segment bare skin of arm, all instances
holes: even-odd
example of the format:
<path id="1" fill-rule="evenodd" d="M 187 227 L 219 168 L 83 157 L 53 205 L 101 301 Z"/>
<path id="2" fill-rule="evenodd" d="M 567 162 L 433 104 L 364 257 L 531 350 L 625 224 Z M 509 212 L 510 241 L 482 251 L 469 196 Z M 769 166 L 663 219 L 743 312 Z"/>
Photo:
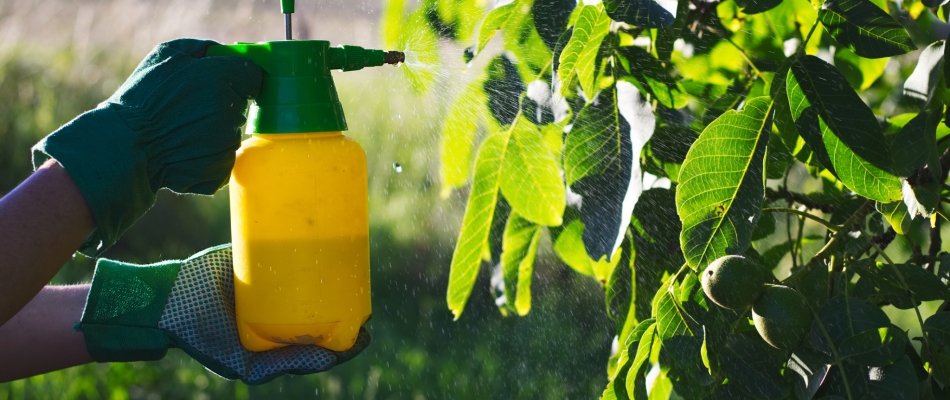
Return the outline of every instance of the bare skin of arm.
<path id="1" fill-rule="evenodd" d="M 70 176 L 59 164 L 52 160 L 42 166 L 32 175 L 0 200 L 0 258 L 0 382 L 18 379 L 42 373 L 91 362 L 91 357 L 87 354 L 82 334 L 73 332 L 72 325 L 80 320 L 89 285 L 44 287 L 89 235 L 94 227 L 94 220 L 85 200 Z"/>
<path id="2" fill-rule="evenodd" d="M 70 286 L 47 286 L 11 319 L 0 327 L 0 382 L 6 382 L 65 368 L 92 362 L 92 358 L 87 353 L 82 332 L 73 332 L 72 325 L 80 320 L 90 284 Z"/>
<path id="3" fill-rule="evenodd" d="M 1 327 L 35 297 L 70 258 L 94 228 L 94 221 L 90 210 L 80 191 L 66 171 L 57 163 L 51 160 L 42 166 L 26 180 L 0 200 L 0 247 L 0 320 Z M 1 342 L 5 346 L 10 344 Z"/>

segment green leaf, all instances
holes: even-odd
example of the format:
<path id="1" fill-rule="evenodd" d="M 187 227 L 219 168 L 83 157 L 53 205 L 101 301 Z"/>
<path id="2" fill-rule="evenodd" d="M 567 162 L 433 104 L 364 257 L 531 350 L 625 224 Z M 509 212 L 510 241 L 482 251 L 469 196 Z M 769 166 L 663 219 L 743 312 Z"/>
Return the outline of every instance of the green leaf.
<path id="1" fill-rule="evenodd" d="M 699 323 L 691 316 L 687 312 L 681 303 L 680 296 L 681 292 L 681 287 L 676 281 L 677 276 L 673 276 L 669 282 L 664 282 L 663 286 L 658 290 L 653 300 L 653 305 L 654 317 L 657 322 L 657 331 L 661 340 L 668 340 L 675 336 L 696 336 L 697 329 L 700 327 Z"/>
<path id="2" fill-rule="evenodd" d="M 936 141 L 936 130 L 942 118 L 943 111 L 942 107 L 923 111 L 901 127 L 891 143 L 892 153 L 894 161 L 894 172 L 900 176 L 906 177 L 910 176 L 917 170 L 929 165 L 931 170 L 927 171 L 933 175 L 927 178 L 935 182 L 940 175 L 941 171 Z"/>
<path id="3" fill-rule="evenodd" d="M 406 18 L 406 8 L 407 0 L 390 0 L 385 2 L 380 31 L 381 33 L 381 42 L 384 48 L 392 48 L 396 46 L 400 36 L 404 29 L 402 26 L 403 22 Z"/>
<path id="4" fill-rule="evenodd" d="M 942 311 L 944 312 L 938 312 L 931 316 L 924 322 L 923 329 L 927 336 L 930 343 L 930 348 L 932 352 L 937 353 L 933 361 L 934 377 L 945 386 L 950 384 L 950 312 Z"/>
<path id="5" fill-rule="evenodd" d="M 501 173 L 498 167 L 504 161 L 508 138 L 506 134 L 494 134 L 485 140 L 478 152 L 472 188 L 463 220 L 459 238 L 452 258 L 447 295 L 448 305 L 456 320 L 460 317 L 470 294 L 488 246 L 487 242 L 492 223 L 492 217 L 498 197 Z"/>
<path id="6" fill-rule="evenodd" d="M 539 34 L 547 47 L 553 51 L 560 36 L 567 28 L 570 16 L 577 4 L 577 0 L 535 0 L 532 8 L 531 15 L 534 19 L 535 26 Z"/>
<path id="7" fill-rule="evenodd" d="M 845 388 L 845 381 L 838 366 L 833 366 L 821 388 L 816 395 L 816 398 L 823 398 L 827 396 L 837 396 L 843 399 L 851 398 L 858 399 L 919 400 L 919 387 L 913 366 L 905 354 L 894 363 L 885 367 L 873 367 L 859 366 L 849 363 L 844 363 L 844 369 L 850 391 Z"/>
<path id="8" fill-rule="evenodd" d="M 412 89 L 417 93 L 425 93 L 434 85 L 441 69 L 440 50 L 437 36 L 432 30 L 427 21 L 424 8 L 420 7 L 409 16 L 400 27 L 395 47 L 406 53 L 405 65 L 401 70 L 409 82 Z"/>
<path id="9" fill-rule="evenodd" d="M 664 273 L 673 274 L 685 262 L 679 244 L 679 233 L 681 229 L 676 210 L 674 189 L 655 188 L 643 192 L 634 211 L 633 229 L 635 255 L 634 260 L 634 298 L 635 315 L 638 320 L 649 318 L 652 312 L 652 299 L 662 283 Z"/>
<path id="10" fill-rule="evenodd" d="M 630 397 L 635 400 L 646 400 L 647 396 L 646 383 L 645 379 L 655 341 L 659 338 L 657 334 L 657 323 L 650 323 L 637 344 L 636 356 L 626 376 L 626 391 Z M 646 321 L 640 325 L 646 324 Z"/>
<path id="11" fill-rule="evenodd" d="M 698 135 L 689 127 L 676 125 L 666 125 L 657 127 L 650 141 L 650 148 L 653 156 L 666 163 L 681 164 L 685 161 L 686 156 L 693 143 L 698 139 Z"/>
<path id="12" fill-rule="evenodd" d="M 865 0 L 827 0 L 819 11 L 818 18 L 835 40 L 846 46 L 860 56 L 867 58 L 879 58 L 900 55 L 917 49 L 906 30 L 892 17 L 872 2 Z"/>
<path id="13" fill-rule="evenodd" d="M 560 89 L 562 94 L 573 86 L 575 79 L 577 79 L 588 98 L 592 99 L 594 95 L 594 88 L 595 60 L 602 41 L 609 31 L 610 21 L 602 5 L 584 6 L 581 10 L 573 29 L 572 36 L 564 49 L 560 54 L 557 72 L 561 83 Z"/>
<path id="14" fill-rule="evenodd" d="M 843 295 L 837 295 L 826 302 L 824 306 L 817 313 L 818 318 L 813 326 L 809 336 L 813 347 L 829 356 L 833 353 L 831 347 L 840 348 L 848 338 L 869 330 L 876 331 L 880 328 L 891 327 L 890 321 L 886 314 L 879 308 L 875 307 L 863 300 L 847 297 Z M 828 335 L 827 339 L 817 325 L 821 323 Z M 830 337 L 831 343 L 827 342 Z"/>
<path id="15" fill-rule="evenodd" d="M 658 59 L 665 60 L 670 60 L 672 54 L 675 41 L 681 38 L 683 29 L 687 23 L 687 17 L 689 13 L 690 2 L 686 1 L 678 1 L 677 3 L 675 19 L 674 23 L 668 27 L 657 29 L 654 39 L 654 54 Z"/>
<path id="16" fill-rule="evenodd" d="M 502 193 L 515 211 L 526 219 L 541 225 L 556 226 L 561 225 L 565 204 L 565 187 L 560 175 L 558 163 L 553 154 L 547 149 L 540 131 L 535 125 L 522 118 L 514 123 L 511 129 L 507 151 L 502 164 L 501 182 L 500 182 Z"/>
<path id="17" fill-rule="evenodd" d="M 618 48 L 617 52 L 626 71 L 632 76 L 627 78 L 641 90 L 652 95 L 659 103 L 668 108 L 684 108 L 687 104 L 688 98 L 684 89 L 670 74 L 659 60 L 655 59 L 650 53 L 640 47 L 632 46 Z"/>
<path id="18" fill-rule="evenodd" d="M 876 208 L 887 220 L 896 233 L 902 235 L 906 235 L 911 229 L 912 218 L 908 212 L 907 208 L 903 201 L 895 201 L 897 202 L 886 203 L 876 202 Z"/>
<path id="19" fill-rule="evenodd" d="M 733 384 L 756 399 L 784 399 L 789 393 L 789 389 L 781 373 L 781 364 L 773 361 L 771 354 L 776 351 L 754 333 L 745 334 L 730 334 L 725 339 L 717 354 L 723 375 Z"/>
<path id="20" fill-rule="evenodd" d="M 504 290 L 507 302 L 519 315 L 524 316 L 531 310 L 531 284 L 534 268 L 534 262 L 541 233 L 541 227 L 523 218 L 516 213 L 512 213 L 507 222 L 504 233 L 501 257 L 501 265 L 504 281 Z"/>
<path id="21" fill-rule="evenodd" d="M 487 78 L 483 84 L 484 93 L 488 96 L 488 107 L 495 120 L 502 126 L 513 124 L 518 114 L 519 108 L 519 99 L 526 88 L 517 68 L 506 54 L 493 58 L 487 69 Z"/>
<path id="22" fill-rule="evenodd" d="M 621 348 L 618 362 L 618 366 L 602 396 L 602 399 L 628 399 L 632 397 L 627 391 L 627 386 L 626 381 L 630 370 L 636 360 L 638 351 L 641 341 L 648 341 L 651 349 L 653 345 L 653 337 L 655 333 L 655 320 L 650 319 L 643 321 L 634 328 L 626 338 L 620 337 L 619 344 Z M 645 380 L 645 367 L 649 365 L 642 362 L 639 366 L 640 370 L 634 372 L 634 380 L 640 380 L 640 383 L 635 383 L 639 388 L 642 393 L 641 398 L 646 397 Z"/>
<path id="23" fill-rule="evenodd" d="M 893 266 L 882 263 L 876 263 L 862 262 L 855 265 L 860 275 L 869 277 L 879 289 L 883 298 L 897 308 L 902 309 L 909 309 L 919 305 L 921 301 L 930 301 L 950 298 L 950 292 L 940 279 L 934 274 L 917 265 L 911 264 L 897 264 Z M 894 271 L 895 267 L 899 271 L 911 292 L 905 290 L 901 280 Z M 912 301 L 910 294 L 913 294 L 916 302 Z"/>
<path id="24" fill-rule="evenodd" d="M 795 125 L 795 120 L 791 112 L 787 91 L 786 80 L 794 58 L 788 58 L 779 67 L 774 76 L 770 89 L 770 98 L 773 100 L 775 109 L 773 121 L 778 130 L 783 142 L 793 155 L 797 156 L 801 153 L 807 159 L 810 150 L 800 137 L 798 130 Z"/>
<path id="25" fill-rule="evenodd" d="M 892 164 L 882 129 L 871 111 L 850 87 L 845 78 L 831 65 L 813 56 L 806 56 L 793 63 L 787 78 L 787 91 L 792 113 L 797 129 L 821 163 L 839 178 L 849 188 L 860 195 L 882 202 L 891 202 L 901 198 L 901 181 L 889 172 Z"/>
<path id="26" fill-rule="evenodd" d="M 681 169 L 676 197 L 677 208 L 683 227 L 680 242 L 687 261 L 691 267 L 702 270 L 711 261 L 728 254 L 740 254 L 750 245 L 751 235 L 761 211 L 765 185 L 764 166 L 765 151 L 769 138 L 771 127 L 772 104 L 767 97 L 758 97 L 747 101 L 742 111 L 729 110 L 707 126 L 689 152 Z"/>
<path id="27" fill-rule="evenodd" d="M 903 355 L 907 339 L 906 334 L 900 329 L 892 325 L 885 327 L 868 330 L 847 338 L 843 340 L 838 348 L 839 357 L 861 365 L 883 367 L 891 364 Z"/>
<path id="28" fill-rule="evenodd" d="M 866 90 L 884 74 L 889 58 L 885 58 L 871 59 L 860 57 L 850 50 L 842 48 L 835 51 L 834 58 L 834 64 L 847 79 L 851 86 L 858 90 Z"/>
<path id="29" fill-rule="evenodd" d="M 485 96 L 481 88 L 481 82 L 477 80 L 468 85 L 460 94 L 450 108 L 443 123 L 441 138 L 441 166 L 442 196 L 445 197 L 454 189 L 465 185 L 469 179 L 474 153 L 475 136 L 478 130 L 478 125 L 484 112 Z"/>
<path id="30" fill-rule="evenodd" d="M 674 23 L 676 14 L 677 4 L 677 0 L 604 0 L 604 6 L 611 19 L 644 28 L 663 28 L 668 27 Z"/>
<path id="31" fill-rule="evenodd" d="M 620 247 L 621 255 L 620 259 L 607 280 L 605 297 L 607 314 L 609 318 L 615 322 L 617 331 L 621 332 L 620 337 L 624 337 L 623 332 L 624 328 L 628 323 L 628 319 L 637 319 L 630 315 L 632 311 L 631 308 L 634 304 L 634 292 L 632 247 L 633 241 L 632 234 L 628 231 L 623 240 Z"/>
<path id="32" fill-rule="evenodd" d="M 922 51 L 918 59 L 916 67 L 910 76 L 905 80 L 903 91 L 904 95 L 916 100 L 925 106 L 930 103 L 943 76 L 944 52 L 944 41 L 937 41 L 930 45 Z"/>
<path id="33" fill-rule="evenodd" d="M 641 150 L 653 134 L 655 118 L 650 105 L 632 84 L 618 81 L 613 88 L 601 92 L 596 101 L 586 105 L 579 113 L 565 142 L 564 165 L 566 180 L 574 192 L 582 196 L 581 218 L 585 223 L 584 241 L 588 254 L 594 259 L 613 255 L 619 246 L 630 220 L 630 216 L 642 190 L 642 174 L 639 163 Z"/>
<path id="34" fill-rule="evenodd" d="M 475 55 L 480 54 L 484 48 L 495 35 L 508 24 L 512 17 L 520 12 L 519 8 L 521 5 L 519 1 L 515 0 L 514 2 L 495 8 L 486 15 L 480 27 L 477 35 L 478 39 L 477 46 L 474 52 Z"/>
<path id="35" fill-rule="evenodd" d="M 616 265 L 622 257 L 619 256 L 620 252 L 614 254 L 611 261 L 607 261 L 605 256 L 598 261 L 591 259 L 586 251 L 582 238 L 585 228 L 584 224 L 579 218 L 570 222 L 561 232 L 557 237 L 553 246 L 556 253 L 566 264 L 580 274 L 592 277 L 600 281 L 606 281 L 610 272 L 614 270 Z"/>
<path id="36" fill-rule="evenodd" d="M 742 8 L 742 12 L 750 15 L 764 12 L 772 9 L 778 6 L 782 3 L 782 0 L 737 0 L 736 3 Z"/>

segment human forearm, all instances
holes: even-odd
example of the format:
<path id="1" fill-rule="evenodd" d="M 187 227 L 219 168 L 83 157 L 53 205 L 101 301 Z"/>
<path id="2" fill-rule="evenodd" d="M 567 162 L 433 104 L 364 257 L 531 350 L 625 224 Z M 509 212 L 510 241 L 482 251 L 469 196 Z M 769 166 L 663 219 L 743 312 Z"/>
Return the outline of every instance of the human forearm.
<path id="1" fill-rule="evenodd" d="M 66 171 L 52 160 L 38 169 L 35 173 L 0 200 L 0 261 L 0 317 L 0 326 L 11 318 L 43 288 L 83 242 L 94 227 L 94 221 L 84 198 Z"/>
<path id="2" fill-rule="evenodd" d="M 89 287 L 89 284 L 72 286 L 47 286 L 11 319 L 0 327 L 0 382 L 5 382 L 87 363 L 93 361 L 86 351 L 83 334 L 72 330 L 72 325 L 80 320 Z"/>

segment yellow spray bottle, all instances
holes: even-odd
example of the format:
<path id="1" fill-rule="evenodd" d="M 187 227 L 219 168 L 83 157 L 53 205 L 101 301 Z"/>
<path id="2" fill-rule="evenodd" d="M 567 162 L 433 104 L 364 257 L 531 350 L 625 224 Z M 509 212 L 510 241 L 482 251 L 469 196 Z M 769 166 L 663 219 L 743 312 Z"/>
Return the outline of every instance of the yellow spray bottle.
<path id="1" fill-rule="evenodd" d="M 368 231 L 367 172 L 365 153 L 358 144 L 340 133 L 348 127 L 330 72 L 334 68 L 348 71 L 404 61 L 402 53 L 367 49 L 356 46 L 331 47 L 328 41 L 308 40 L 286 40 L 269 42 L 213 46 L 208 51 L 208 56 L 241 56 L 261 66 L 265 73 L 262 89 L 249 111 L 248 130 L 253 136 L 244 142 L 238 151 L 230 183 L 231 221 L 235 279 L 234 290 L 237 324 L 242 343 L 249 351 L 263 351 L 289 345 L 316 345 L 339 352 L 354 345 L 359 329 L 371 315 Z M 287 17 L 289 38 L 289 16 L 293 11 L 293 2 L 284 0 L 282 6 Z"/>

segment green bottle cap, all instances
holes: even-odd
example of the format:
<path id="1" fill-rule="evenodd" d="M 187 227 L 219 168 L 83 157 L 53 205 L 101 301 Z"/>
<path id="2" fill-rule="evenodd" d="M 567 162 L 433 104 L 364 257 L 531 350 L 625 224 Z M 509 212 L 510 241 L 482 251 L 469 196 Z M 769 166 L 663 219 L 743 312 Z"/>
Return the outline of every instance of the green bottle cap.
<path id="1" fill-rule="evenodd" d="M 249 112 L 249 123 L 252 133 L 291 133 L 340 131 L 347 130 L 345 116 L 330 72 L 333 68 L 348 71 L 386 64 L 396 64 L 405 60 L 403 54 L 398 52 L 387 52 L 354 46 L 330 47 L 329 41 L 311 40 L 294 40 L 254 43 L 243 43 L 210 46 L 206 56 L 237 56 L 246 58 L 258 65 L 266 72 L 260 92 Z"/>

